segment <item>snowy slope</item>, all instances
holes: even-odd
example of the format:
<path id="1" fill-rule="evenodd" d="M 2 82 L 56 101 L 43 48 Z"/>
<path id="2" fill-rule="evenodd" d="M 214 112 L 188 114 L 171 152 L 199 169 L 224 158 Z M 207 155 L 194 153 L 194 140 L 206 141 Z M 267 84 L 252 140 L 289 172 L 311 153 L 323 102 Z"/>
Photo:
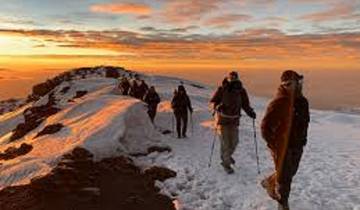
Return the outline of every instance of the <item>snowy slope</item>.
<path id="1" fill-rule="evenodd" d="M 13 129 L 24 120 L 22 116 L 23 109 L 0 116 L 0 152 L 13 145 L 17 146 L 24 142 L 32 144 L 34 148 L 30 153 L 12 160 L 0 161 L 0 188 L 7 186 L 28 183 L 31 178 L 48 173 L 56 165 L 59 158 L 77 146 L 84 147 L 93 153 L 97 159 L 116 155 L 143 152 L 148 146 L 156 144 L 167 144 L 172 148 L 172 152 L 159 153 L 155 152 L 145 157 L 137 158 L 136 163 L 145 167 L 149 165 L 161 165 L 177 171 L 177 177 L 158 184 L 165 193 L 174 197 L 178 208 L 184 210 L 247 210 L 254 209 L 269 210 L 275 208 L 275 203 L 269 199 L 258 183 L 272 171 L 272 160 L 257 130 L 262 175 L 257 175 L 253 139 L 252 120 L 245 116 L 241 120 L 240 144 L 235 154 L 236 166 L 234 175 L 226 175 L 219 164 L 219 142 L 217 137 L 212 167 L 208 167 L 211 144 L 214 138 L 214 123 L 208 108 L 209 98 L 214 90 L 192 81 L 183 81 L 195 109 L 193 116 L 193 128 L 189 126 L 189 138 L 180 140 L 171 135 L 162 135 L 157 130 L 173 129 L 173 118 L 170 106 L 170 101 L 173 91 L 180 82 L 179 79 L 160 76 L 143 76 L 147 83 L 155 86 L 162 99 L 154 128 L 149 120 L 143 103 L 132 98 L 115 95 L 113 91 L 116 80 L 104 78 L 99 75 L 62 84 L 54 90 L 58 105 L 61 111 L 49 117 L 37 128 L 13 143 L 7 143 Z M 290 199 L 292 209 L 310 210 L 319 209 L 341 210 L 345 209 L 356 210 L 360 208 L 360 128 L 360 116 L 334 112 L 312 110 L 308 144 L 305 150 L 299 171 L 293 182 L 293 189 Z M 65 127 L 55 134 L 34 138 L 44 127 L 55 123 L 62 123 Z M 252 98 L 252 103 L 258 113 L 257 125 L 259 125 L 268 100 L 260 98 Z M 86 95 L 70 101 L 78 91 L 89 91 Z M 34 106 L 47 103 L 47 96 L 28 106 Z M 67 86 L 71 87 L 66 94 L 62 94 L 61 90 Z"/>
<path id="2" fill-rule="evenodd" d="M 0 101 L 0 115 L 13 111 L 25 103 L 25 101 L 21 99 L 8 99 L 10 100 Z"/>
<path id="3" fill-rule="evenodd" d="M 27 184 L 32 178 L 49 173 L 56 165 L 62 156 L 70 152 L 77 147 L 82 147 L 93 153 L 96 159 L 100 159 L 123 154 L 145 152 L 148 147 L 153 145 L 162 144 L 160 133 L 156 132 L 147 116 L 146 109 L 142 102 L 132 98 L 112 94 L 114 86 L 118 82 L 114 79 L 109 79 L 100 77 L 80 80 L 62 84 L 54 90 L 57 102 L 57 106 L 61 108 L 61 111 L 45 120 L 45 122 L 22 138 L 12 143 L 9 142 L 9 138 L 17 124 L 23 121 L 23 117 L 22 112 L 28 107 L 39 106 L 48 102 L 48 97 L 44 96 L 42 99 L 19 110 L 0 116 L 0 152 L 4 151 L 11 146 L 18 147 L 20 144 L 25 143 L 32 145 L 34 149 L 29 153 L 12 160 L 0 161 L 0 188 L 12 185 Z M 57 124 L 58 122 L 64 126 L 59 132 L 54 134 L 36 137 L 39 132 L 49 125 Z M 70 101 L 79 90 L 89 92 L 84 96 Z M 65 95 L 59 92 L 66 86 L 70 86 L 69 91 Z"/>
<path id="4" fill-rule="evenodd" d="M 210 89 L 198 89 L 187 83 L 186 87 L 196 110 L 193 116 L 194 131 L 187 140 L 178 140 L 172 137 L 167 137 L 174 153 L 156 155 L 140 160 L 145 164 L 161 164 L 178 172 L 178 178 L 166 181 L 164 187 L 169 194 L 178 195 L 178 205 L 184 210 L 243 210 L 255 209 L 268 210 L 275 209 L 275 202 L 269 199 L 258 183 L 273 170 L 272 161 L 258 130 L 257 133 L 259 145 L 260 162 L 262 174 L 257 176 L 254 141 L 253 137 L 252 120 L 245 116 L 241 119 L 240 143 L 234 157 L 236 161 L 236 175 L 227 176 L 220 165 L 218 137 L 212 167 L 208 168 L 211 143 L 214 138 L 214 123 L 208 109 L 209 98 L 214 90 Z M 308 145 L 305 149 L 299 172 L 294 179 L 290 201 L 292 209 L 307 210 L 322 209 L 327 210 L 360 209 L 360 116 L 329 111 L 323 111 L 311 110 L 312 119 L 310 127 Z M 172 124 L 172 117 L 168 99 L 175 85 L 171 82 L 154 80 L 160 88 L 164 100 L 159 108 L 160 113 L 156 121 L 157 126 L 169 128 Z M 268 101 L 261 98 L 252 98 L 252 102 L 258 114 L 257 125 L 259 125 Z"/>

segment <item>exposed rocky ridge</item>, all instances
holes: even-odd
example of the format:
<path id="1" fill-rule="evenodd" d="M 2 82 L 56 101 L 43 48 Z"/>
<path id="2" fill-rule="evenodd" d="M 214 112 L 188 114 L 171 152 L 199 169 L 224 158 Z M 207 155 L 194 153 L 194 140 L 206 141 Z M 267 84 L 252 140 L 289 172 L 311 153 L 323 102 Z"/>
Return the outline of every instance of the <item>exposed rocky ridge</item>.
<path id="1" fill-rule="evenodd" d="M 19 147 L 18 148 L 14 147 L 10 147 L 5 150 L 6 151 L 0 152 L 0 160 L 8 160 L 13 159 L 20 156 L 24 155 L 28 153 L 33 149 L 32 145 L 31 145 L 24 143 Z"/>
<path id="2" fill-rule="evenodd" d="M 99 162 L 94 162 L 91 153 L 84 149 L 76 148 L 71 154 L 65 155 L 60 163 L 46 176 L 32 180 L 30 184 L 26 185 L 6 188 L 0 191 L 0 209 L 5 210 L 35 210 L 39 209 L 50 210 L 56 210 L 73 209 L 80 210 L 99 209 L 117 210 L 121 209 L 128 210 L 176 210 L 171 199 L 163 195 L 159 194 L 159 190 L 155 185 L 155 180 L 163 180 L 176 176 L 176 173 L 170 170 L 158 167 L 154 167 L 148 170 L 143 173 L 138 167 L 134 165 L 131 159 L 124 157 L 116 157 L 104 159 Z"/>
<path id="3" fill-rule="evenodd" d="M 21 123 L 13 130 L 13 134 L 10 138 L 10 142 L 15 141 L 25 136 L 26 134 L 35 129 L 50 116 L 62 110 L 57 105 L 56 95 L 54 95 L 54 90 L 64 82 L 69 82 L 90 77 L 101 77 L 116 78 L 120 76 L 133 76 L 134 72 L 127 70 L 121 67 L 105 66 L 101 66 L 99 67 L 87 67 L 75 69 L 60 74 L 51 79 L 49 79 L 45 82 L 34 85 L 32 89 L 32 93 L 28 96 L 26 102 L 24 102 L 20 105 L 24 105 L 27 103 L 39 101 L 41 99 L 48 97 L 47 103 L 43 105 L 35 105 L 25 110 L 23 114 L 26 122 Z M 74 96 L 67 101 L 72 102 L 76 99 L 84 96 L 89 92 L 85 90 L 78 90 Z M 65 86 L 58 92 L 61 94 L 66 94 L 71 88 L 71 86 Z M 11 99 L 0 103 L 16 104 L 18 100 Z M 12 108 L 8 108 L 5 112 L 13 111 L 20 106 L 13 105 Z M 2 109 L 0 105 L 0 114 Z"/>
<path id="4" fill-rule="evenodd" d="M 27 109 L 23 112 L 25 122 L 21 123 L 15 128 L 11 137 L 10 138 L 10 142 L 16 141 L 24 136 L 29 132 L 35 129 L 36 128 L 48 117 L 55 114 L 61 110 L 53 105 L 57 104 L 56 103 L 54 98 L 52 94 L 50 94 L 49 97 L 47 104 L 39 106 L 31 107 Z"/>
<path id="5" fill-rule="evenodd" d="M 61 130 L 64 126 L 63 124 L 59 123 L 55 124 L 54 124 L 46 126 L 43 130 L 38 133 L 35 138 L 45 135 L 53 134 Z"/>
<path id="6" fill-rule="evenodd" d="M 63 82 L 67 81 L 67 82 L 78 79 L 84 79 L 91 76 L 101 76 L 111 78 L 116 78 L 125 74 L 132 74 L 132 72 L 121 67 L 105 66 L 98 67 L 85 67 L 71 70 L 67 72 L 62 73 L 55 77 L 47 80 L 46 82 L 40 83 L 32 87 L 32 93 L 27 97 L 27 102 L 35 101 L 39 99 L 40 97 L 44 96 L 52 91 L 52 90 Z M 67 90 L 63 90 L 64 92 Z"/>
<path id="7" fill-rule="evenodd" d="M 7 99 L 9 100 L 0 101 L 0 115 L 10 112 L 11 112 L 25 105 L 25 101 L 21 99 Z"/>

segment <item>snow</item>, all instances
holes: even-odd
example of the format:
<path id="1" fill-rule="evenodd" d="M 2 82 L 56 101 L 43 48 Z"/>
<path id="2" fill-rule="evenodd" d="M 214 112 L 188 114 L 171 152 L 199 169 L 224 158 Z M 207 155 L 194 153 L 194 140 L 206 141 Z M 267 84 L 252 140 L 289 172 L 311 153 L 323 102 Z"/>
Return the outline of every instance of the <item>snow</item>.
<path id="1" fill-rule="evenodd" d="M 6 144 L 12 129 L 23 120 L 21 113 L 25 108 L 0 116 L 0 152 L 8 147 L 26 142 L 33 145 L 34 149 L 26 155 L 7 161 L 0 161 L 0 188 L 8 186 L 28 183 L 31 178 L 47 174 L 57 163 L 62 156 L 76 147 L 81 146 L 91 151 L 97 159 L 119 155 L 146 151 L 149 146 L 167 144 L 172 148 L 172 152 L 154 153 L 136 159 L 137 164 L 144 167 L 151 165 L 165 166 L 177 172 L 177 177 L 158 184 L 165 194 L 174 197 L 177 208 L 183 210 L 248 210 L 253 209 L 266 210 L 275 209 L 276 203 L 269 198 L 259 184 L 262 179 L 273 171 L 273 167 L 271 157 L 257 129 L 261 172 L 261 176 L 257 174 L 252 122 L 250 118 L 243 116 L 241 120 L 240 133 L 240 142 L 234 157 L 236 161 L 235 174 L 227 175 L 220 166 L 219 149 L 219 138 L 215 136 L 213 119 L 209 110 L 208 101 L 214 89 L 209 87 L 199 88 L 197 83 L 190 81 L 183 81 L 194 106 L 193 127 L 189 124 L 189 138 L 179 140 L 170 135 L 161 135 L 157 130 L 172 129 L 174 120 L 170 104 L 171 97 L 174 90 L 180 83 L 179 79 L 167 77 L 141 75 L 149 84 L 155 86 L 162 99 L 154 126 L 150 123 L 143 103 L 135 99 L 114 94 L 113 88 L 117 80 L 95 77 L 62 84 L 54 90 L 55 96 L 62 111 L 50 117 L 37 128 L 15 143 Z M 311 121 L 308 141 L 299 170 L 293 181 L 290 203 L 292 209 L 307 210 L 319 209 L 328 210 L 360 210 L 360 115 L 348 114 L 339 112 L 311 110 Z M 268 99 L 252 97 L 251 101 L 259 115 L 256 124 L 258 130 Z M 57 133 L 34 138 L 44 127 L 55 123 L 61 123 L 66 126 Z M 211 168 L 208 167 L 211 144 L 216 137 L 215 150 Z M 75 95 L 77 91 L 88 91 L 87 95 L 69 102 Z M 60 91 L 66 86 L 70 86 L 69 91 L 63 95 Z M 47 101 L 46 97 L 34 105 L 39 105 Z"/>
<path id="2" fill-rule="evenodd" d="M 22 143 L 26 143 L 31 144 L 34 148 L 30 153 L 12 160 L 0 162 L 0 188 L 11 185 L 27 184 L 34 177 L 45 175 L 51 171 L 56 165 L 61 157 L 65 154 L 72 151 L 76 147 L 82 147 L 93 153 L 96 159 L 100 159 L 123 154 L 145 152 L 148 147 L 158 144 L 162 146 L 161 135 L 154 128 L 147 116 L 146 109 L 142 102 L 133 98 L 110 94 L 113 87 L 113 80 L 104 82 L 104 79 L 91 79 L 83 80 L 75 85 L 75 90 L 69 91 L 67 96 L 62 96 L 62 99 L 71 98 L 73 92 L 80 89 L 89 91 L 89 94 L 67 105 L 62 101 L 64 106 L 62 111 L 50 117 L 40 126 L 18 141 L 0 146 L 0 151 L 3 151 L 10 146 L 18 146 Z M 60 123 L 65 126 L 61 131 L 51 135 L 47 135 L 36 138 L 35 137 L 45 126 Z M 95 90 L 92 84 L 97 84 L 99 90 Z M 2 129 L 6 124 L 0 124 Z M 2 136 L 9 137 L 8 133 Z M 43 104 L 41 99 L 39 105 Z"/>
<path id="3" fill-rule="evenodd" d="M 196 111 L 193 115 L 194 127 L 194 133 L 189 129 L 190 137 L 183 140 L 176 139 L 171 136 L 166 138 L 173 151 L 172 153 L 156 154 L 139 160 L 143 165 L 154 164 L 165 166 L 175 170 L 178 174 L 177 178 L 169 180 L 164 183 L 164 193 L 171 195 L 177 195 L 176 205 L 183 210 L 242 210 L 255 209 L 268 210 L 276 208 L 276 203 L 269 198 L 259 184 L 262 179 L 273 171 L 272 160 L 258 129 L 257 132 L 261 169 L 261 175 L 257 174 L 255 150 L 253 136 L 252 119 L 245 116 L 241 118 L 240 135 L 240 142 L 234 157 L 236 161 L 235 174 L 230 176 L 225 173 L 220 165 L 219 148 L 219 140 L 217 136 L 214 156 L 211 169 L 208 167 L 211 145 L 214 138 L 214 122 L 208 108 L 208 101 L 213 89 L 197 89 L 185 84 L 190 95 Z M 360 120 L 360 116 L 330 111 L 311 110 L 312 120 L 309 131 L 309 138 L 298 173 L 293 180 L 290 202 L 292 209 L 310 210 L 317 209 L 341 210 L 346 209 L 360 209 L 360 203 Z M 172 117 L 170 106 L 170 93 L 177 84 L 162 82 L 158 85 L 165 100 L 160 104 L 156 121 L 157 126 L 170 129 Z M 258 128 L 268 101 L 262 98 L 251 98 L 258 115 L 256 123 Z"/>

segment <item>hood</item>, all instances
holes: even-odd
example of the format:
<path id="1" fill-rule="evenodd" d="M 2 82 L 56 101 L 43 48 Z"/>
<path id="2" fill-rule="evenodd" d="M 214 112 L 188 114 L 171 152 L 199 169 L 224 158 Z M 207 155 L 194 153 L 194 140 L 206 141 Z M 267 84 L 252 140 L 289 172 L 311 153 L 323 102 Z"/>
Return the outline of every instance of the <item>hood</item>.
<path id="1" fill-rule="evenodd" d="M 235 81 L 230 81 L 228 88 L 229 91 L 237 90 L 241 90 L 243 87 L 242 82 L 239 80 L 233 80 Z"/>

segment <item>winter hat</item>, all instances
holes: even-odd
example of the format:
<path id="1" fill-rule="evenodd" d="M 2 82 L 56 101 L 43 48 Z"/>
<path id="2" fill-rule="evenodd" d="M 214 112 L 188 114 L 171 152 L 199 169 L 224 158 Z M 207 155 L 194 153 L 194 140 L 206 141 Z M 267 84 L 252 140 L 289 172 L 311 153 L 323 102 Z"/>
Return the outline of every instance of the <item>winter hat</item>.
<path id="1" fill-rule="evenodd" d="M 283 72 L 281 76 L 281 82 L 293 81 L 297 81 L 297 82 L 303 79 L 303 75 L 298 74 L 298 73 L 293 70 L 287 70 Z"/>
<path id="2" fill-rule="evenodd" d="M 225 86 L 229 84 L 229 80 L 228 82 L 227 78 L 224 78 L 222 82 L 222 86 Z"/>
<path id="3" fill-rule="evenodd" d="M 228 74 L 230 75 L 228 76 L 233 77 L 237 79 L 239 78 L 238 73 L 235 71 L 233 71 Z"/>
<path id="4" fill-rule="evenodd" d="M 178 88 L 179 93 L 181 91 L 186 92 L 185 89 L 186 88 L 182 85 L 179 85 Z"/>

